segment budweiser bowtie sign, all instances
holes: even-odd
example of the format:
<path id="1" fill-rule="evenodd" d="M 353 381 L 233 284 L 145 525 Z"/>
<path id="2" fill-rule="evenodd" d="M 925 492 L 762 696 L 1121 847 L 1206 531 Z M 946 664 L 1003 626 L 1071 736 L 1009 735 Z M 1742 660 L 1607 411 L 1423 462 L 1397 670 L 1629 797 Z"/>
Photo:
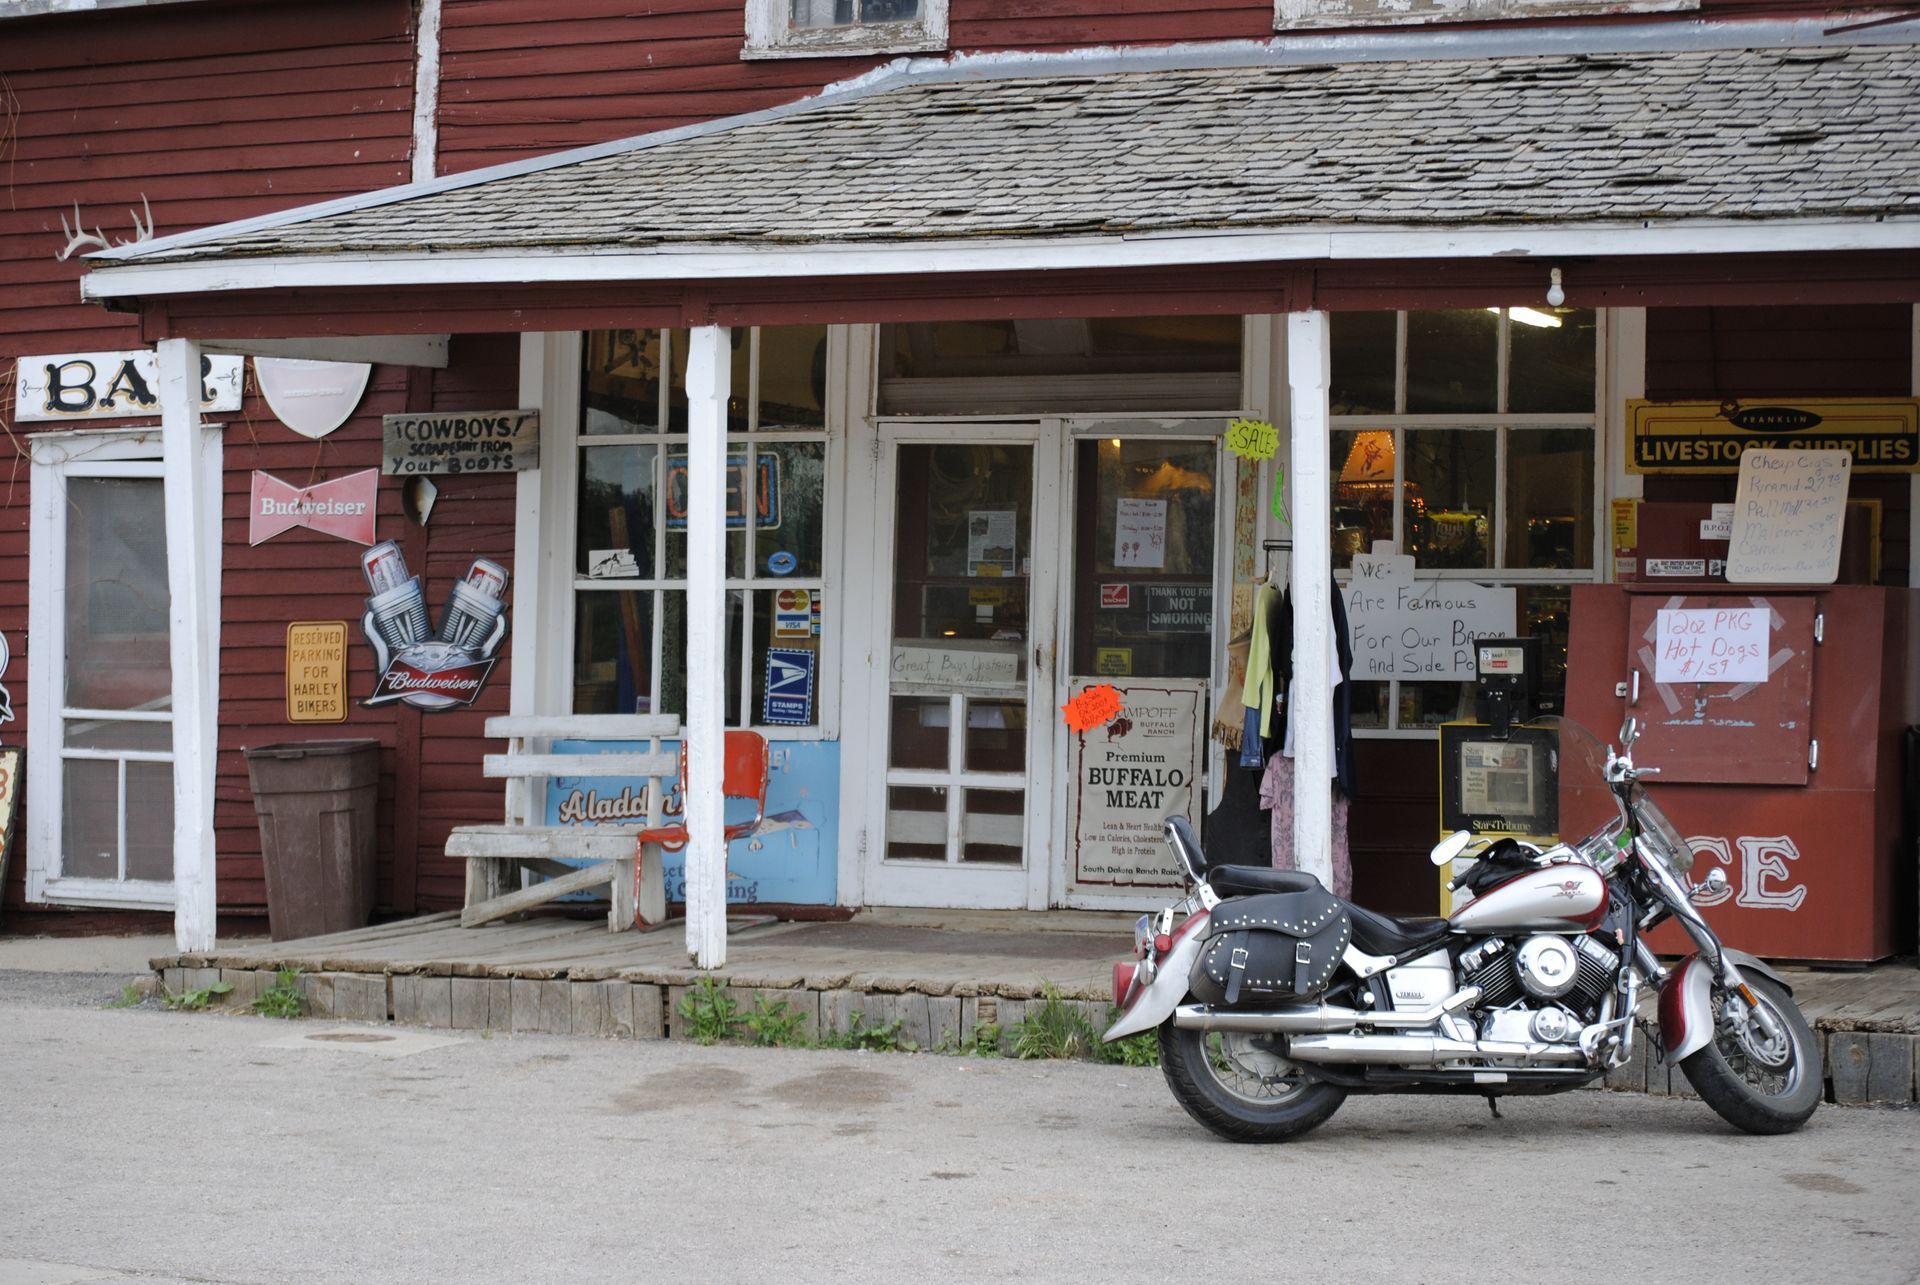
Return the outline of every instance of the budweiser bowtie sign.
<path id="1" fill-rule="evenodd" d="M 250 545 L 256 545 L 291 528 L 304 527 L 364 545 L 374 544 L 379 470 L 369 469 L 302 489 L 257 469 L 252 475 L 249 531 Z"/>

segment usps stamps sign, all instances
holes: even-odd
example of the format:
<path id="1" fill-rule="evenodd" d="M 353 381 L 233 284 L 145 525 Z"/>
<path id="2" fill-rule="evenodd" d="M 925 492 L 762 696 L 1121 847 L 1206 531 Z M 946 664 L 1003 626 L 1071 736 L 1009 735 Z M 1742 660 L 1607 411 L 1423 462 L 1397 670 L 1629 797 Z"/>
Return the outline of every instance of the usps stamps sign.
<path id="1" fill-rule="evenodd" d="M 817 653 L 811 650 L 770 648 L 767 653 L 762 716 L 766 724 L 805 726 L 812 722 Z"/>
<path id="2" fill-rule="evenodd" d="M 1460 580 L 1415 580 L 1413 557 L 1388 553 L 1383 541 L 1371 555 L 1356 555 L 1352 560 L 1352 579 L 1345 593 L 1354 660 L 1353 679 L 1378 680 L 1472 681 L 1475 677 L 1475 642 L 1482 637 L 1513 637 L 1516 619 L 1515 589 L 1490 587 Z"/>
<path id="3" fill-rule="evenodd" d="M 1182 876 L 1164 841 L 1164 819 L 1176 813 L 1199 825 L 1199 777 L 1202 769 L 1204 681 L 1159 678 L 1137 684 L 1115 684 L 1122 711 L 1110 721 L 1071 733 L 1068 835 L 1070 892 L 1094 894 L 1181 887 Z M 1096 677 L 1076 677 L 1069 686 L 1074 700 L 1090 689 L 1111 683 Z"/>

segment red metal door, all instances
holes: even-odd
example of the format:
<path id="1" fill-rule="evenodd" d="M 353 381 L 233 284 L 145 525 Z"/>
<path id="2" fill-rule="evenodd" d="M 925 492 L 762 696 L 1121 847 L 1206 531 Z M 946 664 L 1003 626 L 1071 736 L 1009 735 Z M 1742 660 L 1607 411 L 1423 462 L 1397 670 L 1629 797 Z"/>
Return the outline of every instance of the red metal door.
<path id="1" fill-rule="evenodd" d="M 1811 728 L 1811 677 L 1816 603 L 1808 594 L 1722 594 L 1634 595 L 1628 612 L 1629 709 L 1646 728 L 1634 757 L 1643 766 L 1661 768 L 1661 782 L 1732 784 L 1807 785 Z M 1768 612 L 1765 679 L 1740 682 L 1657 682 L 1661 670 L 1656 653 L 1661 612 L 1680 611 Z"/>

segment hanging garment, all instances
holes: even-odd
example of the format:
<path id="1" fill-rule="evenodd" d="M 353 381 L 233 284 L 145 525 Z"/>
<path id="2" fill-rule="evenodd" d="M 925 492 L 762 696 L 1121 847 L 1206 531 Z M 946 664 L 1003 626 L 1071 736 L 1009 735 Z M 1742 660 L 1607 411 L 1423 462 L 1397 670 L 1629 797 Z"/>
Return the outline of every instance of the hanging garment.
<path id="1" fill-rule="evenodd" d="M 1261 802 L 1262 772 L 1228 764 L 1224 772 L 1225 781 L 1218 806 L 1204 817 L 1203 842 L 1210 861 L 1222 864 L 1269 866 L 1272 860 L 1270 827 Z"/>
<path id="2" fill-rule="evenodd" d="M 1294 803 L 1294 763 L 1286 754 L 1276 753 L 1269 760 L 1260 787 L 1260 805 L 1269 810 L 1269 832 L 1272 854 L 1272 867 L 1280 869 L 1298 869 L 1293 837 Z M 1348 799 L 1336 784 L 1333 789 L 1331 850 L 1333 870 L 1332 889 L 1338 897 L 1351 897 L 1352 875 L 1348 839 Z"/>
<path id="3" fill-rule="evenodd" d="M 1227 680 L 1215 705 L 1215 715 L 1209 731 L 1211 739 L 1236 752 L 1242 749 L 1244 724 L 1244 691 L 1251 640 L 1250 634 L 1229 644 L 1226 654 Z"/>
<path id="4" fill-rule="evenodd" d="M 1258 715 L 1259 737 L 1264 738 L 1271 736 L 1271 717 L 1276 691 L 1273 655 L 1275 640 L 1271 632 L 1275 606 L 1283 596 L 1271 586 L 1262 585 L 1256 590 L 1253 611 L 1253 630 L 1249 647 L 1247 675 L 1243 695 L 1243 705 Z"/>
<path id="5" fill-rule="evenodd" d="M 1343 596 L 1336 587 L 1331 602 L 1331 640 L 1327 662 L 1332 689 L 1333 774 L 1349 797 L 1355 792 L 1351 744 L 1352 694 L 1351 683 L 1352 649 Z M 1286 720 L 1283 726 L 1285 754 L 1293 755 L 1293 709 L 1285 704 L 1292 682 L 1294 661 L 1291 590 L 1279 596 L 1268 620 L 1270 639 L 1270 658 L 1277 701 L 1286 709 Z"/>

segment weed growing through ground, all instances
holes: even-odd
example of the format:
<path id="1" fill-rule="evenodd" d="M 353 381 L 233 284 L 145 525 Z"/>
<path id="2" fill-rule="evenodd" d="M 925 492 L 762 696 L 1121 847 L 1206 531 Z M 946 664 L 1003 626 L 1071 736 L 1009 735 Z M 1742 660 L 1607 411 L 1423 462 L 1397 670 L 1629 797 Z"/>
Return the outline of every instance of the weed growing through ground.
<path id="1" fill-rule="evenodd" d="M 234 989 L 231 982 L 217 981 L 208 986 L 176 994 L 161 990 L 167 1009 L 179 1011 L 196 1011 L 205 1009 L 214 997 L 228 994 Z"/>
<path id="2" fill-rule="evenodd" d="M 1095 1042 L 1091 1050 L 1092 1059 L 1097 1062 L 1138 1067 L 1151 1067 L 1161 1065 L 1156 1031 L 1149 1030 L 1108 1043 Z M 1108 1027 L 1120 1018 L 1121 1012 L 1118 1007 L 1110 1005 L 1107 1021 Z"/>
<path id="3" fill-rule="evenodd" d="M 975 1057 L 996 1058 L 1001 1056 L 1000 1042 L 1003 1034 L 1002 1027 L 995 1023 L 984 1023 L 976 1026 L 973 1033 L 973 1042 L 968 1052 Z"/>
<path id="4" fill-rule="evenodd" d="M 254 999 L 251 1006 L 254 1013 L 262 1016 L 285 1019 L 299 1018 L 305 1012 L 306 999 L 299 983 L 299 969 L 283 968 L 278 971 L 274 982 Z"/>
<path id="5" fill-rule="evenodd" d="M 1013 1028 L 1013 1055 L 1022 1059 L 1061 1059 L 1087 1057 L 1099 1043 L 1098 1034 L 1077 1006 L 1063 998 L 1054 984 L 1045 983 L 1040 1000 L 1029 1003 L 1026 1017 Z"/>
<path id="6" fill-rule="evenodd" d="M 106 1007 L 114 1009 L 123 1009 L 139 1005 L 147 996 L 138 983 L 127 983 L 123 988 L 120 997 L 107 1003 Z"/>
<path id="7" fill-rule="evenodd" d="M 744 1020 L 737 1004 L 719 980 L 709 975 L 696 979 L 682 999 L 679 1009 L 681 1017 L 687 1022 L 687 1034 L 698 1044 L 710 1045 L 735 1037 Z"/>
<path id="8" fill-rule="evenodd" d="M 742 1019 L 752 1044 L 767 1047 L 781 1047 L 803 1045 L 807 1042 L 804 1032 L 802 1015 L 791 1006 L 785 998 L 773 999 L 765 992 L 756 992 L 753 1009 L 745 1013 Z"/>
<path id="9" fill-rule="evenodd" d="M 819 1047 L 877 1052 L 916 1051 L 918 1046 L 912 1041 L 900 1039 L 901 1020 L 869 1026 L 865 1025 L 865 1015 L 857 1011 L 851 1014 L 847 1029 L 843 1032 L 827 1032 L 820 1038 Z"/>

